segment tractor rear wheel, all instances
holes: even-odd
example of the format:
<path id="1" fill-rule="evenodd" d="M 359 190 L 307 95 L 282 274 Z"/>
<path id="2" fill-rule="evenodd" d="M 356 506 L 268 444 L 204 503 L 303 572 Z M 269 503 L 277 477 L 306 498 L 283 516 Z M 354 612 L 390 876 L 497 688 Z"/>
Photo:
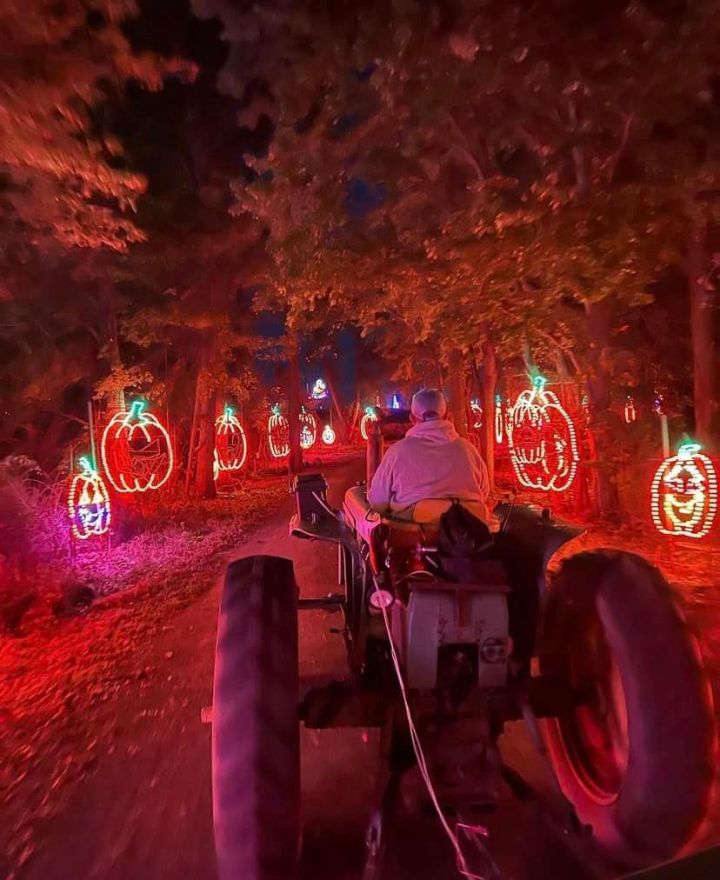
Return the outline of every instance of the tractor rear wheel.
<path id="1" fill-rule="evenodd" d="M 214 832 L 220 880 L 293 880 L 297 877 L 300 828 L 297 589 L 291 560 L 268 556 L 254 556 L 234 562 L 228 568 L 221 597 L 214 681 L 212 754 Z"/>
<path id="2" fill-rule="evenodd" d="M 546 743 L 558 781 L 582 823 L 592 826 L 594 836 L 609 855 L 626 864 L 639 866 L 671 858 L 691 839 L 705 817 L 714 776 L 715 726 L 711 693 L 703 670 L 698 648 L 672 598 L 670 589 L 658 572 L 640 558 L 631 554 L 604 551 L 580 554 L 566 561 L 550 588 L 543 619 L 540 662 L 542 672 L 568 681 L 580 696 L 581 704 L 565 715 L 545 721 Z"/>

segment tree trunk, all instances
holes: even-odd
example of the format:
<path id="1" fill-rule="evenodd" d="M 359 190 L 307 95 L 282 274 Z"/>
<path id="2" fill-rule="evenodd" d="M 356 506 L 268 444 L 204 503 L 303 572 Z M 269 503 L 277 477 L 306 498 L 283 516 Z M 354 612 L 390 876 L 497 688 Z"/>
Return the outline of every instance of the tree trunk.
<path id="1" fill-rule="evenodd" d="M 290 452 L 288 465 L 291 474 L 298 474 L 302 468 L 302 452 L 299 420 L 301 404 L 300 382 L 301 378 L 300 363 L 300 350 L 299 341 L 296 333 L 291 333 L 288 342 L 289 384 L 288 395 L 288 412 Z"/>
<path id="2" fill-rule="evenodd" d="M 347 441 L 349 432 L 346 418 L 342 408 L 341 401 L 338 393 L 336 376 L 334 367 L 329 358 L 323 358 L 323 365 L 326 377 L 328 389 L 330 393 L 332 410 L 335 415 L 335 424 L 336 432 L 343 441 Z"/>
<path id="3" fill-rule="evenodd" d="M 483 450 L 488 471 L 491 491 L 494 491 L 495 453 L 495 399 L 498 375 L 495 351 L 491 340 L 487 335 L 483 344 Z"/>
<path id="4" fill-rule="evenodd" d="M 210 388 L 210 377 L 207 372 L 203 370 L 198 402 L 197 429 L 198 441 L 195 472 L 195 494 L 198 498 L 207 499 L 215 496 L 215 487 L 213 467 L 214 462 L 216 404 L 217 392 Z"/>
<path id="5" fill-rule="evenodd" d="M 100 278 L 100 293 L 105 313 L 106 329 L 111 369 L 116 369 L 122 366 L 119 342 L 119 333 L 115 303 L 115 294 L 112 280 L 106 276 Z M 115 401 L 120 411 L 125 411 L 126 405 L 124 388 L 119 388 Z"/>
<path id="6" fill-rule="evenodd" d="M 695 419 L 695 437 L 705 445 L 712 445 L 713 436 L 713 419 L 717 404 L 716 371 L 716 354 L 714 334 L 714 318 L 718 295 L 716 289 L 707 282 L 706 230 L 697 228 L 692 236 L 689 245 L 688 262 L 690 300 L 690 315 L 693 361 L 693 396 Z"/>
<path id="7" fill-rule="evenodd" d="M 463 437 L 468 437 L 468 400 L 464 358 L 461 352 L 454 349 L 450 354 L 449 358 L 450 412 L 457 431 Z"/>
<path id="8" fill-rule="evenodd" d="M 590 344 L 590 371 L 588 379 L 588 396 L 590 412 L 590 427 L 595 439 L 595 444 L 598 451 L 596 512 L 602 516 L 616 515 L 619 509 L 619 504 L 615 468 L 611 455 L 615 438 L 619 432 L 618 425 L 613 426 L 613 415 L 610 409 L 611 391 L 611 377 L 606 365 L 606 353 L 611 341 L 611 327 L 612 301 L 607 298 L 598 302 L 586 303 L 586 314 Z"/>

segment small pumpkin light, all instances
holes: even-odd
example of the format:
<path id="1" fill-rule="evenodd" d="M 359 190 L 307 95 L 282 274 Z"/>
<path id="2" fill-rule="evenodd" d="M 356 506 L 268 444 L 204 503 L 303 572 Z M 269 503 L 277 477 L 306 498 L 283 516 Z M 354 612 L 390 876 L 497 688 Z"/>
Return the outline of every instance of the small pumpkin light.
<path id="1" fill-rule="evenodd" d="M 301 435 L 300 440 L 301 446 L 303 450 L 308 450 L 316 443 L 317 437 L 317 423 L 314 414 L 302 407 L 299 418 Z"/>
<path id="2" fill-rule="evenodd" d="M 268 443 L 270 452 L 272 457 L 280 459 L 288 456 L 290 452 L 289 437 L 289 425 L 288 421 L 282 413 L 279 404 L 275 404 L 272 408 L 270 416 L 268 420 Z"/>
<path id="3" fill-rule="evenodd" d="M 78 540 L 85 540 L 91 537 L 104 534 L 109 530 L 111 515 L 111 506 L 108 492 L 104 482 L 87 457 L 83 457 L 79 461 L 82 472 L 74 475 L 70 481 L 68 493 L 67 508 L 73 534 Z"/>
<path id="4" fill-rule="evenodd" d="M 222 414 L 216 421 L 215 445 L 213 471 L 216 482 L 222 472 L 235 472 L 241 470 L 245 463 L 247 456 L 247 441 L 244 429 L 235 415 L 232 407 L 226 406 Z"/>
<path id="5" fill-rule="evenodd" d="M 665 459 L 655 473 L 651 487 L 651 513 L 654 524 L 659 532 L 666 535 L 699 539 L 707 535 L 712 528 L 717 511 L 718 499 L 718 483 L 716 471 L 710 458 L 702 453 L 700 443 L 686 442 L 680 446 L 677 455 Z"/>

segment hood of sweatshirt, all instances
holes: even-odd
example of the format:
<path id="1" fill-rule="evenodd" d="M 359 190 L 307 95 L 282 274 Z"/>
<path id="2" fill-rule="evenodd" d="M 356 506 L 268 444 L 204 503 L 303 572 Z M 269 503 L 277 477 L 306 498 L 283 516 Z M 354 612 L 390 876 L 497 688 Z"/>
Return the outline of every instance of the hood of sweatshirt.
<path id="1" fill-rule="evenodd" d="M 449 421 L 445 419 L 434 419 L 423 422 L 420 422 L 407 431 L 406 438 L 414 438 L 433 443 L 446 443 L 456 440 L 459 436 L 453 424 Z"/>

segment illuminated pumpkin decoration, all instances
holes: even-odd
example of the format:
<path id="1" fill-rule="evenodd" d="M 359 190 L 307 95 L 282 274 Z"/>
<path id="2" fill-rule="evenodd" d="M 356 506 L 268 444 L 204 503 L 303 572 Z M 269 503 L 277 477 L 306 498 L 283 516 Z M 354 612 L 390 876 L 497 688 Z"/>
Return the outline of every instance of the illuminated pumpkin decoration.
<path id="1" fill-rule="evenodd" d="M 624 407 L 624 418 L 626 423 L 629 424 L 636 421 L 636 411 L 634 401 L 632 395 L 627 395 Z"/>
<path id="2" fill-rule="evenodd" d="M 328 392 L 327 385 L 323 379 L 319 378 L 315 382 L 311 393 L 311 397 L 316 400 L 324 399 L 328 397 Z"/>
<path id="3" fill-rule="evenodd" d="M 513 468 L 519 482 L 526 487 L 546 491 L 563 492 L 571 486 L 576 475 L 579 458 L 578 447 L 574 425 L 555 394 L 545 390 L 546 379 L 539 376 L 534 381 L 533 388 L 522 392 L 515 403 L 508 424 L 508 441 Z"/>
<path id="4" fill-rule="evenodd" d="M 145 411 L 145 403 L 139 399 L 132 403 L 130 411 L 120 411 L 115 414 L 104 430 L 101 443 L 101 457 L 104 469 L 113 488 L 120 493 L 144 492 L 161 488 L 171 476 L 174 460 L 172 441 L 167 430 L 153 414 Z"/>
<path id="5" fill-rule="evenodd" d="M 715 468 L 710 458 L 700 452 L 701 446 L 696 443 L 686 443 L 680 446 L 677 455 L 666 459 L 656 471 L 651 488 L 651 511 L 654 524 L 662 534 L 699 539 L 707 535 L 713 525 L 717 510 L 718 494 L 718 483 Z"/>
<path id="6" fill-rule="evenodd" d="M 109 495 L 104 482 L 87 457 L 83 457 L 79 461 L 83 472 L 74 475 L 70 482 L 68 494 L 67 508 L 73 534 L 78 539 L 83 540 L 104 534 L 109 530 L 111 511 Z"/>
<path id="7" fill-rule="evenodd" d="M 470 404 L 472 417 L 472 426 L 475 430 L 481 428 L 483 423 L 483 411 L 482 407 L 477 399 L 473 399 Z"/>
<path id="8" fill-rule="evenodd" d="M 237 472 L 244 466 L 247 456 L 247 441 L 244 429 L 231 407 L 226 406 L 222 415 L 216 421 L 214 460 L 214 478 L 217 482 L 222 472 Z"/>
<path id="9" fill-rule="evenodd" d="M 367 441 L 368 439 L 368 434 L 370 423 L 377 421 L 377 416 L 373 407 L 367 406 L 365 412 L 360 422 L 360 432 L 363 439 Z"/>
<path id="10" fill-rule="evenodd" d="M 300 441 L 302 449 L 307 450 L 311 448 L 316 443 L 317 437 L 317 423 L 314 414 L 305 410 L 303 406 L 299 417 L 300 429 Z"/>
<path id="11" fill-rule="evenodd" d="M 275 458 L 283 458 L 288 456 L 290 452 L 289 437 L 289 425 L 288 421 L 282 413 L 279 404 L 273 406 L 271 414 L 268 420 L 268 444 L 271 455 Z"/>
<path id="12" fill-rule="evenodd" d="M 324 444 L 329 445 L 334 444 L 336 439 L 336 435 L 334 430 L 330 424 L 326 424 L 323 429 L 322 436 L 322 440 Z"/>
<path id="13" fill-rule="evenodd" d="M 503 411 L 502 398 L 500 394 L 497 394 L 495 398 L 495 439 L 496 443 L 500 444 L 503 442 L 504 434 L 504 424 Z"/>

